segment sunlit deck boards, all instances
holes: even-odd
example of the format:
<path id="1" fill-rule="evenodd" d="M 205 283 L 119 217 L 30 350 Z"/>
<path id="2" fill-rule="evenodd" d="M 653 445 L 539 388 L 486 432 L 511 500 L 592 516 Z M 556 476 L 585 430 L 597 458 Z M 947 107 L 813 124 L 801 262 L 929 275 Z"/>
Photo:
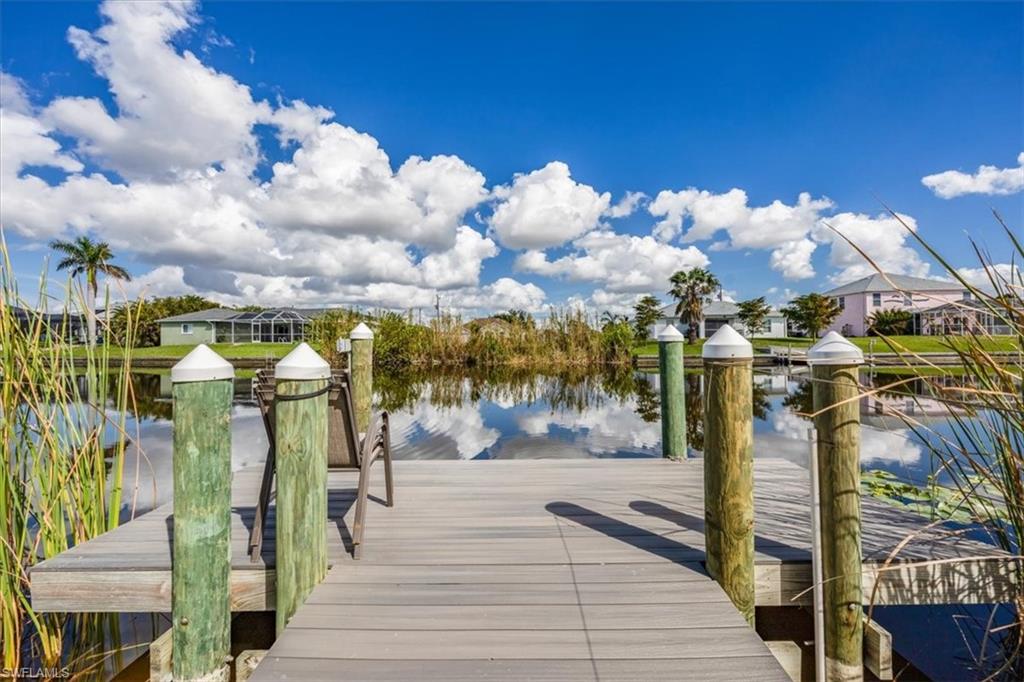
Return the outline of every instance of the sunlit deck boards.
<path id="1" fill-rule="evenodd" d="M 707 679 L 786 679 L 781 667 L 698 562 L 703 553 L 674 536 L 701 535 L 681 528 L 674 518 L 659 518 L 643 504 L 676 504 L 695 490 L 662 488 L 680 468 L 667 463 L 617 462 L 564 463 L 555 462 L 425 463 L 399 468 L 396 509 L 372 508 L 362 560 L 337 562 L 293 618 L 257 670 L 252 680 L 403 680 L 501 679 L 510 680 L 680 679 L 681 675 Z"/>
<path id="2" fill-rule="evenodd" d="M 569 553 L 574 562 L 633 563 L 699 562 L 703 560 L 702 473 L 700 460 L 681 463 L 653 460 L 523 460 L 517 461 L 396 461 L 401 496 L 393 510 L 371 504 L 366 539 L 366 562 L 436 565 L 471 563 L 500 567 L 528 563 L 557 563 Z M 166 506 L 37 566 L 32 573 L 32 601 L 38 610 L 156 612 L 170 610 L 170 505 Z M 876 582 L 876 565 L 911 532 L 919 533 L 899 554 L 904 559 L 963 559 L 957 562 L 903 567 L 883 573 L 874 602 L 882 604 L 947 603 L 984 603 L 1009 600 L 1013 595 L 1012 568 L 1001 552 L 939 528 L 924 530 L 924 521 L 871 499 L 863 499 L 866 591 Z M 756 459 L 757 604 L 783 605 L 810 586 L 807 472 L 783 460 Z M 236 473 L 234 483 L 232 603 L 236 611 L 273 609 L 274 520 L 271 512 L 263 558 L 254 565 L 244 552 L 260 473 L 254 468 Z M 332 472 L 329 478 L 332 519 L 351 512 L 355 479 L 350 472 Z M 346 519 L 328 525 L 331 561 L 348 562 Z"/>
<path id="3" fill-rule="evenodd" d="M 661 460 L 523 460 L 517 461 L 396 461 L 396 508 L 370 505 L 363 560 L 354 562 L 346 549 L 355 481 L 353 472 L 330 473 L 330 570 L 259 668 L 257 679 L 423 679 L 678 679 L 681 669 L 698 678 L 783 678 L 780 668 L 703 569 L 703 488 L 701 460 L 678 463 Z M 32 572 L 32 599 L 37 609 L 60 611 L 170 611 L 170 509 L 168 505 L 40 565 Z M 912 531 L 918 534 L 900 554 L 904 559 L 963 559 L 959 561 L 900 567 L 880 578 L 875 603 L 1007 602 L 1013 594 L 1012 570 L 1006 556 L 992 547 L 962 538 L 876 501 L 864 499 L 865 586 L 869 595 L 876 579 L 876 565 Z M 759 459 L 755 463 L 757 600 L 762 605 L 785 604 L 810 585 L 807 476 L 804 470 L 783 460 Z M 260 472 L 246 469 L 234 478 L 232 603 L 235 610 L 273 609 L 274 520 L 271 512 L 262 559 L 252 564 L 245 552 Z M 379 479 L 370 492 L 383 490 Z"/>

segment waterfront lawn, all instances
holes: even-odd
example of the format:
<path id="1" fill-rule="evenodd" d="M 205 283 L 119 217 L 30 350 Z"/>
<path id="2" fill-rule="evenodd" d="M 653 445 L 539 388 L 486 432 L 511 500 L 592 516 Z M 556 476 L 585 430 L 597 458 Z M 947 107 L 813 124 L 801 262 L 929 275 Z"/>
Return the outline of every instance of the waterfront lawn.
<path id="1" fill-rule="evenodd" d="M 632 353 L 636 356 L 658 356 L 658 343 L 654 340 L 635 346 Z M 684 343 L 683 348 L 684 352 L 684 356 L 699 356 L 705 339 L 698 339 L 695 344 Z"/>
<path id="2" fill-rule="evenodd" d="M 949 353 L 951 344 L 956 345 L 959 339 L 954 337 L 900 335 L 885 339 L 878 337 L 850 337 L 850 341 L 866 352 L 872 349 L 877 353 L 907 352 L 916 353 Z M 807 338 L 755 338 L 752 342 L 755 349 L 766 351 L 769 346 L 805 348 L 813 344 L 814 340 Z M 1020 348 L 1013 336 L 995 336 L 982 339 L 982 344 L 986 351 L 998 351 L 1009 352 L 1016 351 Z M 634 347 L 634 355 L 658 355 L 658 342 L 652 341 Z M 704 339 L 699 339 L 697 344 L 684 344 L 684 354 L 691 356 L 700 355 Z"/>
<path id="3" fill-rule="evenodd" d="M 286 343 L 249 343 L 231 344 L 210 344 L 211 348 L 227 360 L 238 359 L 261 359 L 269 357 L 273 359 L 280 359 L 298 344 Z M 176 360 L 183 357 L 196 347 L 192 345 L 170 345 L 139 348 L 133 350 L 132 357 L 136 359 L 161 359 Z M 123 358 L 123 349 L 112 345 L 109 350 L 111 357 L 116 358 Z M 78 347 L 75 353 L 83 356 L 87 350 L 83 347 Z"/>
<path id="4" fill-rule="evenodd" d="M 794 347 L 800 347 L 804 345 L 809 345 L 809 340 L 800 338 L 755 338 L 751 341 L 755 349 L 767 350 L 769 346 L 784 346 L 791 343 Z M 650 355 L 655 357 L 658 353 L 658 343 L 654 341 L 649 341 L 634 347 L 633 355 L 639 356 Z M 684 356 L 700 356 L 705 339 L 698 339 L 695 344 L 684 343 Z"/>
<path id="5" fill-rule="evenodd" d="M 932 336 L 891 336 L 886 339 L 875 336 L 854 336 L 849 339 L 859 348 L 865 352 L 871 349 L 871 342 L 874 341 L 874 352 L 881 353 L 902 352 L 925 353 L 950 353 L 950 345 L 955 345 L 963 340 L 956 337 Z M 981 339 L 983 349 L 991 351 L 1013 351 L 1018 349 L 1017 341 L 1011 336 L 994 336 Z M 795 348 L 802 348 L 810 346 L 814 343 L 814 339 L 790 338 L 786 339 L 755 339 L 754 347 L 767 350 L 769 346 L 782 346 L 791 345 Z"/>

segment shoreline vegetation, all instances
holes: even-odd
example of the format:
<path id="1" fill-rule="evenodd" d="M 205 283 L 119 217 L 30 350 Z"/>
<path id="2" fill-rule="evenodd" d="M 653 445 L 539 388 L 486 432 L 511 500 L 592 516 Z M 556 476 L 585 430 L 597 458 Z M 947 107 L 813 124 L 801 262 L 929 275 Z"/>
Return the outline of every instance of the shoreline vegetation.
<path id="1" fill-rule="evenodd" d="M 129 444 L 138 439 L 125 428 L 133 403 L 130 348 L 115 370 L 109 346 L 74 346 L 69 342 L 68 315 L 56 330 L 48 316 L 29 307 L 17 289 L 5 241 L 0 234 L 0 288 L 4 304 L 0 311 L 0 442 L 4 443 L 4 466 L 0 472 L 0 633 L 2 668 L 14 671 L 30 663 L 45 668 L 69 667 L 82 674 L 97 671 L 119 655 L 120 627 L 117 615 L 38 613 L 31 606 L 29 572 L 33 565 L 117 527 L 126 513 L 131 516 L 135 491 L 132 484 L 123 480 Z M 57 303 L 64 310 L 82 309 L 90 294 L 70 282 Z M 37 294 L 40 301 L 48 297 L 46 279 L 42 276 Z M 25 317 L 13 314 L 15 307 L 29 311 Z"/>
<path id="2" fill-rule="evenodd" d="M 549 364 L 549 359 L 539 360 L 525 352 L 533 344 L 525 344 L 517 349 L 515 340 L 509 345 L 510 349 L 490 353 L 489 362 L 467 361 L 468 349 L 481 344 L 467 339 L 459 343 L 445 361 L 432 360 L 428 351 L 438 342 L 428 342 L 413 353 L 395 352 L 387 359 L 388 366 L 417 365 L 424 366 L 441 365 L 446 366 L 507 364 L 511 366 L 536 367 Z M 926 336 L 895 336 L 891 337 L 852 337 L 848 339 L 866 353 L 904 355 L 908 353 L 923 354 L 921 359 L 910 356 L 905 358 L 927 370 L 927 354 L 956 354 L 967 347 L 966 343 L 958 343 L 956 337 Z M 285 356 L 297 344 L 289 343 L 217 343 L 209 346 L 227 360 L 277 360 Z M 131 348 L 131 359 L 155 366 L 151 361 L 166 361 L 168 367 L 194 349 L 194 345 L 169 345 Z M 756 352 L 767 352 L 770 347 L 792 346 L 795 351 L 810 348 L 814 340 L 801 337 L 775 338 L 755 338 L 751 340 Z M 1012 353 L 1020 351 L 1021 347 L 1013 336 L 996 336 L 980 339 L 980 347 L 987 352 Z M 609 362 L 603 356 L 574 356 L 567 353 L 563 358 L 550 364 L 555 367 Z M 630 345 L 629 353 L 633 357 L 656 357 L 659 351 L 656 340 Z M 329 343 L 321 337 L 309 341 L 324 356 L 334 356 L 333 342 Z M 684 344 L 684 354 L 689 357 L 701 356 L 704 339 L 699 339 L 694 344 Z M 110 360 L 121 360 L 126 354 L 123 346 L 109 345 L 107 353 Z M 618 364 L 629 360 L 616 348 L 610 362 Z M 85 359 L 87 355 L 85 346 L 75 346 L 74 357 Z M 376 345 L 390 346 L 389 339 L 377 336 Z M 361 316 L 360 320 L 376 321 L 368 316 Z M 499 340 L 495 345 L 506 343 Z"/>

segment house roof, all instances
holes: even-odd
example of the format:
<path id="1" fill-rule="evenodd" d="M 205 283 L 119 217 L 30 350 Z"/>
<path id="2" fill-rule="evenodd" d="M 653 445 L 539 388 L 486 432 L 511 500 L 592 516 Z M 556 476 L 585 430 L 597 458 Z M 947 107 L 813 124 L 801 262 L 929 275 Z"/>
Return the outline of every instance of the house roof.
<path id="1" fill-rule="evenodd" d="M 229 321 L 244 322 L 283 320 L 307 320 L 324 311 L 320 309 L 271 308 L 261 311 L 242 311 L 223 308 L 212 308 L 205 310 L 182 314 L 168 317 L 157 320 L 158 323 L 207 322 L 225 322 Z"/>
<path id="2" fill-rule="evenodd" d="M 885 273 L 886 274 L 877 273 L 835 288 L 824 293 L 827 296 L 839 296 L 866 293 L 901 291 L 919 292 L 930 291 L 959 291 L 963 288 L 953 282 Z"/>
<path id="3" fill-rule="evenodd" d="M 963 311 L 967 308 L 979 311 L 989 312 L 989 308 L 984 303 L 974 300 L 964 300 L 960 301 L 942 303 L 932 307 L 927 308 L 921 311 L 923 313 L 938 313 Z"/>
<path id="4" fill-rule="evenodd" d="M 737 316 L 739 312 L 739 307 L 737 303 L 729 301 L 725 301 L 713 300 L 705 305 L 703 310 L 705 318 L 709 317 L 713 318 L 717 317 L 732 318 Z M 661 316 L 664 318 L 672 318 L 676 317 L 675 312 L 676 304 L 673 303 L 665 306 L 660 309 Z M 769 312 L 769 317 L 782 317 L 781 313 L 774 308 Z"/>

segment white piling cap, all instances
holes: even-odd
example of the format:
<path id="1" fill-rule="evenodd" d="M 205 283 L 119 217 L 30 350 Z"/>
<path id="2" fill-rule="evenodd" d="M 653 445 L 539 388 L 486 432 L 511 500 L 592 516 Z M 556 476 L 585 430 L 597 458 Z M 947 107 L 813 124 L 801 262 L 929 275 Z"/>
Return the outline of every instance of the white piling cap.
<path id="1" fill-rule="evenodd" d="M 685 340 L 685 337 L 673 324 L 668 324 L 657 337 L 658 342 L 681 342 Z"/>
<path id="2" fill-rule="evenodd" d="M 725 324 L 704 343 L 702 353 L 703 359 L 753 359 L 752 344 L 729 325 Z"/>
<path id="3" fill-rule="evenodd" d="M 351 331 L 349 338 L 353 340 L 372 340 L 374 336 L 373 332 L 366 324 L 361 322 Z"/>
<path id="4" fill-rule="evenodd" d="M 331 374 L 331 369 L 328 363 L 304 341 L 276 364 L 275 371 L 275 378 L 285 380 L 312 380 L 329 378 Z"/>
<path id="5" fill-rule="evenodd" d="M 837 332 L 830 331 L 807 351 L 807 362 L 811 365 L 848 365 L 863 364 L 864 360 L 862 351 L 856 346 Z"/>
<path id="6" fill-rule="evenodd" d="M 234 379 L 234 369 L 232 365 L 205 344 L 199 344 L 171 368 L 171 379 L 172 383 L 208 381 L 228 379 Z"/>

